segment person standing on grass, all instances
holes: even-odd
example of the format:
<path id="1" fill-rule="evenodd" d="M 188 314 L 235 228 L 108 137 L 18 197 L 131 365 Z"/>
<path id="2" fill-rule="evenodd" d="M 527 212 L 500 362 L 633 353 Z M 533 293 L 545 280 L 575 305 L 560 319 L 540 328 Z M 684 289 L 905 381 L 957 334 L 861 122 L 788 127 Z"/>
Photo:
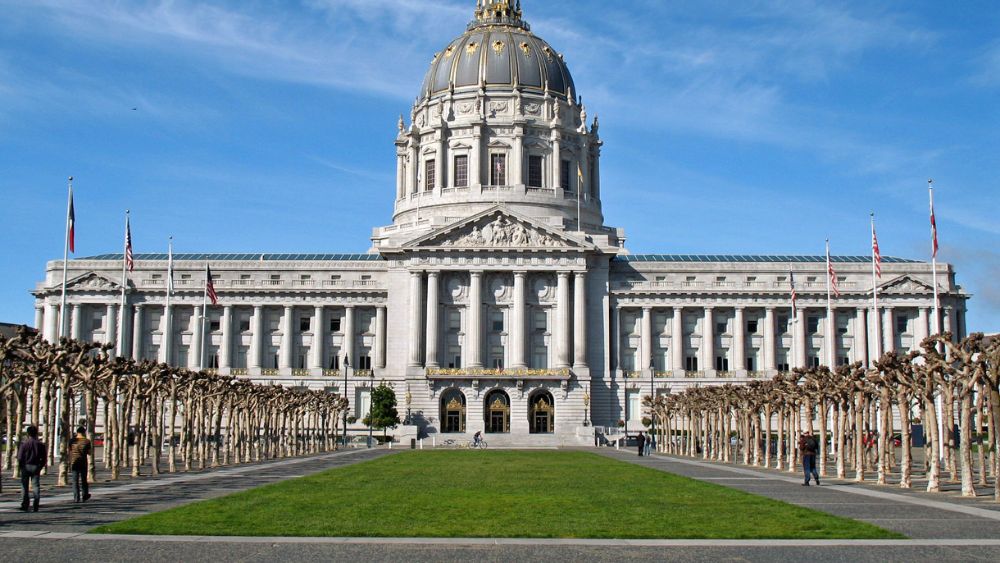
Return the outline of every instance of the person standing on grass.
<path id="1" fill-rule="evenodd" d="M 21 477 L 21 487 L 22 495 L 21 510 L 27 513 L 29 506 L 29 484 L 33 495 L 33 511 L 38 512 L 40 500 L 40 474 L 47 464 L 47 449 L 45 444 L 38 439 L 38 427 L 31 425 L 26 430 L 28 437 L 20 446 L 18 450 L 17 459 Z"/>
<path id="2" fill-rule="evenodd" d="M 807 431 L 800 436 L 799 444 L 799 448 L 802 453 L 802 461 L 805 480 L 802 486 L 809 486 L 811 477 L 815 478 L 816 485 L 820 486 L 820 478 L 816 468 L 816 456 L 819 448 L 817 440 Z"/>
<path id="3" fill-rule="evenodd" d="M 639 432 L 637 437 L 638 453 L 639 457 L 644 455 L 644 450 L 646 442 L 646 439 L 642 432 Z"/>
<path id="4" fill-rule="evenodd" d="M 73 474 L 74 502 L 85 502 L 92 496 L 89 494 L 88 473 L 88 459 L 91 453 L 91 441 L 87 438 L 85 428 L 81 426 L 76 429 L 76 435 L 70 444 L 69 461 Z"/>

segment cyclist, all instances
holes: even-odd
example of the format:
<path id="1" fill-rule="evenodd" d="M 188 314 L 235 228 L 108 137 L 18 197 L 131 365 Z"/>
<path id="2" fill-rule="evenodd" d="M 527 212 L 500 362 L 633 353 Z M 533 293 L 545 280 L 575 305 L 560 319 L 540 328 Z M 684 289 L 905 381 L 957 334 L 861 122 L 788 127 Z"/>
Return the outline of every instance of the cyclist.
<path id="1" fill-rule="evenodd" d="M 481 431 L 477 431 L 474 435 L 473 440 L 473 447 L 479 447 L 482 440 L 482 433 Z"/>

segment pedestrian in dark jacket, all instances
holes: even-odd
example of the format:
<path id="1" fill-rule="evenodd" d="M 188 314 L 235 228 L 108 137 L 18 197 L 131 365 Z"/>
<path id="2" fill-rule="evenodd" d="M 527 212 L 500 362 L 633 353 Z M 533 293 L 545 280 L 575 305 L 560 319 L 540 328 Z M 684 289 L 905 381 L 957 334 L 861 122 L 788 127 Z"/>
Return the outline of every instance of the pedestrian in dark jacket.
<path id="1" fill-rule="evenodd" d="M 38 439 L 38 428 L 30 425 L 26 430 L 28 437 L 19 447 L 17 459 L 21 477 L 21 483 L 22 497 L 21 510 L 27 512 L 29 507 L 29 483 L 33 496 L 33 511 L 38 512 L 40 497 L 40 474 L 47 464 L 47 449 L 45 444 Z"/>
<path id="2" fill-rule="evenodd" d="M 644 455 L 644 451 L 646 440 L 646 438 L 641 431 L 637 436 L 638 453 L 639 457 Z"/>
<path id="3" fill-rule="evenodd" d="M 799 448 L 802 454 L 802 461 L 805 480 L 803 486 L 809 486 L 811 477 L 815 477 L 816 485 L 820 486 L 820 479 L 816 467 L 816 458 L 818 451 L 818 441 L 808 432 L 804 432 L 800 438 L 799 443 Z"/>
<path id="4" fill-rule="evenodd" d="M 86 429 L 82 426 L 77 428 L 76 435 L 70 444 L 69 457 L 70 466 L 73 473 L 74 502 L 85 502 L 92 496 L 89 494 L 88 473 L 88 459 L 91 453 L 91 442 L 86 436 Z"/>

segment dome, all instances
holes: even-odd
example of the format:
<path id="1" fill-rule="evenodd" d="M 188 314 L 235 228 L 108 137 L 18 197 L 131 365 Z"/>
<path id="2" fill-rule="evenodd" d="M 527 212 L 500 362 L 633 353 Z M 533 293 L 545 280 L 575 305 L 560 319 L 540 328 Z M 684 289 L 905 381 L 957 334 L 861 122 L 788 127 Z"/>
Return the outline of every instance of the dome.
<path id="1" fill-rule="evenodd" d="M 450 91 L 453 87 L 455 91 L 500 88 L 511 90 L 545 92 L 565 98 L 575 90 L 572 77 L 561 55 L 545 41 L 531 33 L 529 25 L 521 19 L 520 1 L 513 6 L 511 0 L 486 0 L 478 2 L 474 20 L 470 23 L 465 33 L 448 44 L 446 48 L 436 54 L 424 81 L 420 96 L 430 98 Z"/>

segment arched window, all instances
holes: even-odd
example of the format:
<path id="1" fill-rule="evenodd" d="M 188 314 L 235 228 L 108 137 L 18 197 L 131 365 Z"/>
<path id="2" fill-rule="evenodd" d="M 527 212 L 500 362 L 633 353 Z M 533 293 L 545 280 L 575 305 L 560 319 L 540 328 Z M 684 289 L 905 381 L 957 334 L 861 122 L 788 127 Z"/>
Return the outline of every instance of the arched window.
<path id="1" fill-rule="evenodd" d="M 452 389 L 442 394 L 441 403 L 441 412 L 440 416 L 442 423 L 441 433 L 464 433 L 466 428 L 466 399 L 463 393 L 456 389 Z"/>
<path id="2" fill-rule="evenodd" d="M 552 395 L 547 391 L 541 391 L 531 396 L 529 403 L 529 422 L 530 432 L 538 434 L 552 433 L 555 431 L 554 424 L 554 401 Z"/>
<path id="3" fill-rule="evenodd" d="M 510 433 L 510 400 L 508 394 L 501 390 L 494 390 L 487 394 L 484 402 L 485 424 L 487 433 Z"/>

